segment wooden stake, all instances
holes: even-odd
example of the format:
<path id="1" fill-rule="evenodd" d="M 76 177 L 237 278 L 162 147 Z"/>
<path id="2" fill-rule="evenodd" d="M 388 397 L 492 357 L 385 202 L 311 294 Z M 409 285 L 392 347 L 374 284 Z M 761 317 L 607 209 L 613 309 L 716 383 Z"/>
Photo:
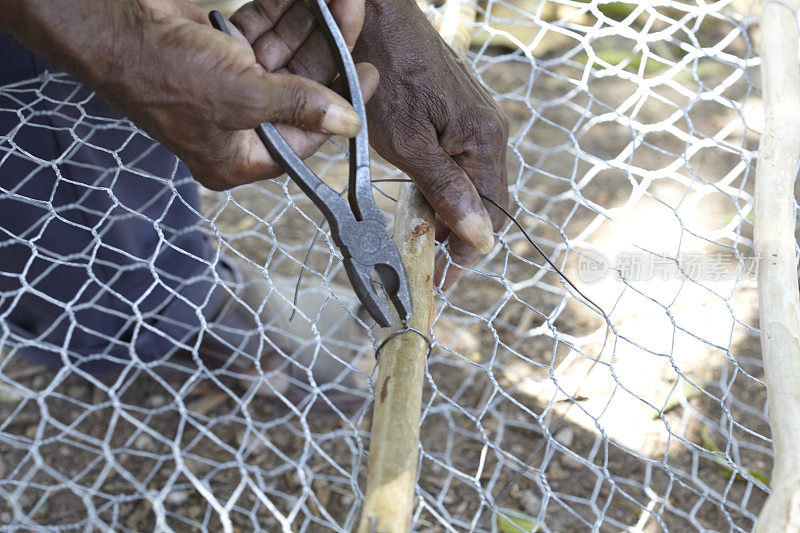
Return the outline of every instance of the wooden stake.
<path id="1" fill-rule="evenodd" d="M 366 496 L 358 533 L 407 533 L 410 528 L 414 499 L 414 488 L 417 475 L 422 389 L 428 344 L 418 333 L 408 332 L 391 339 L 384 347 L 380 355 L 368 466 Z M 394 226 L 394 239 L 399 249 L 409 277 L 413 301 L 413 315 L 409 326 L 427 334 L 430 330 L 435 312 L 433 287 L 435 236 L 434 213 L 415 185 L 404 183 L 402 187 L 396 211 Z M 452 1 L 444 8 L 444 19 L 436 26 L 447 43 L 463 53 L 469 45 L 470 24 L 475 21 L 476 10 Z"/>
<path id="2" fill-rule="evenodd" d="M 420 413 L 427 349 L 427 342 L 418 333 L 406 332 L 389 341 L 380 354 L 372 428 L 365 503 L 358 532 L 407 533 L 410 527 L 418 459 Z M 413 302 L 413 313 L 409 326 L 428 334 L 434 314 L 432 282 L 434 258 L 434 214 L 414 184 L 403 184 L 394 223 L 394 238 L 408 273 Z"/>
<path id="3" fill-rule="evenodd" d="M 766 1 L 763 5 L 761 22 L 762 46 L 762 72 L 766 125 L 760 141 L 755 187 L 755 252 L 759 262 L 758 282 L 761 341 L 767 387 L 774 456 L 771 484 L 772 492 L 760 513 L 756 532 L 800 532 L 800 305 L 795 252 L 793 188 L 800 156 L 800 73 L 798 69 L 798 55 L 797 0 Z"/>

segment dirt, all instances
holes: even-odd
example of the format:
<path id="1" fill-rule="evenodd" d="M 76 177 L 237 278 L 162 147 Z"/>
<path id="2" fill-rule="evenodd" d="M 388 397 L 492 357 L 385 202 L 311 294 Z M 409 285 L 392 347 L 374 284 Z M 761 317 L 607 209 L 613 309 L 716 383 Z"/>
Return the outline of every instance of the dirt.
<path id="1" fill-rule="evenodd" d="M 488 49 L 479 70 L 485 84 L 497 92 L 513 127 L 508 169 L 514 214 L 556 264 L 608 313 L 616 329 L 601 354 L 605 322 L 600 314 L 564 293 L 567 287 L 512 225 L 500 233 L 500 246 L 442 300 L 434 331 L 437 347 L 427 363 L 414 531 L 509 531 L 539 528 L 551 531 L 616 531 L 636 526 L 645 531 L 749 531 L 766 496 L 771 458 L 752 275 L 736 282 L 696 280 L 684 275 L 668 281 L 607 278 L 594 284 L 577 281 L 577 251 L 596 246 L 610 257 L 636 243 L 650 243 L 652 254 L 702 253 L 716 263 L 749 250 L 752 227 L 741 207 L 751 205 L 753 162 L 728 146 L 756 150 L 758 134 L 743 129 L 690 155 L 673 173 L 663 170 L 687 152 L 686 133 L 696 140 L 716 133 L 738 113 L 715 101 L 694 98 L 725 80 L 731 72 L 719 67 L 695 80 L 680 80 L 689 97 L 665 83 L 654 88 L 635 120 L 653 126 L 678 109 L 688 110 L 668 128 L 640 128 L 632 155 L 618 159 L 633 138 L 614 111 L 634 94 L 636 84 L 598 69 L 584 92 L 572 90 L 584 67 L 574 61 L 538 71 L 532 79 L 528 59 L 501 49 Z M 293 405 L 255 400 L 242 388 L 203 372 L 193 383 L 155 378 L 143 370 L 124 377 L 110 395 L 109 382 L 41 369 L 13 356 L 2 365 L 0 411 L 1 524 L 26 515 L 25 530 L 39 525 L 138 531 L 168 528 L 178 531 L 221 530 L 220 516 L 204 492 L 228 510 L 233 530 L 351 531 L 357 523 L 365 480 L 371 405 L 367 400 L 351 413 L 310 410 L 308 401 Z M 245 187 L 228 196 L 207 194 L 204 201 L 228 252 L 235 250 L 275 273 L 297 277 L 320 215 L 295 187 L 283 181 Z M 329 145 L 312 163 L 334 188 L 343 188 L 347 175 L 337 147 Z M 332 244 L 318 237 L 308 266 L 342 284 L 346 278 L 331 256 Z M 745 79 L 727 88 L 726 97 L 738 102 L 756 99 Z M 707 24 L 700 33 L 711 44 L 728 30 Z M 375 177 L 396 177 L 397 173 L 375 156 Z M 735 56 L 749 53 L 741 38 L 725 49 Z M 538 60 L 546 61 L 573 48 L 571 43 Z M 592 231 L 600 210 L 611 217 Z M 379 206 L 390 214 L 392 199 L 380 198 Z M 395 197 L 397 186 L 387 183 L 380 188 Z M 733 219 L 733 230 L 719 231 Z"/>

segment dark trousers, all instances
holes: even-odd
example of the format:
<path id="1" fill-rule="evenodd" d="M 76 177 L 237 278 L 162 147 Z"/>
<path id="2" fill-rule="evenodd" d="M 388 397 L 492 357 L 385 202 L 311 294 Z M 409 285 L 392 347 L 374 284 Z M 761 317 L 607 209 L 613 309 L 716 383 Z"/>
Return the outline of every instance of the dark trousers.
<path id="1" fill-rule="evenodd" d="M 197 187 L 185 167 L 172 154 L 142 134 L 102 100 L 0 32 L 0 349 L 56 368 L 70 363 L 90 372 L 107 372 L 137 359 L 146 362 L 165 357 L 195 339 L 203 318 L 209 318 L 218 306 L 221 292 L 215 274 L 214 253 L 203 224 Z"/>

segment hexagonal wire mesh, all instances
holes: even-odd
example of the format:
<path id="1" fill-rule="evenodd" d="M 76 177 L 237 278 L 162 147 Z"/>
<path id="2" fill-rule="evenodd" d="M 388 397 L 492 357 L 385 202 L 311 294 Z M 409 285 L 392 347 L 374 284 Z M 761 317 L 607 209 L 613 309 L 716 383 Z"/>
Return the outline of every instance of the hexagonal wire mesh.
<path id="1" fill-rule="evenodd" d="M 556 264 L 609 315 L 613 330 L 603 351 L 606 322 L 549 268 L 512 224 L 498 234 L 498 245 L 450 292 L 439 291 L 424 393 L 414 531 L 570 531 L 592 529 L 750 530 L 766 494 L 771 452 L 758 334 L 751 220 L 755 151 L 762 122 L 754 41 L 759 33 L 749 6 L 737 1 L 609 3 L 577 1 L 491 0 L 480 4 L 466 63 L 506 113 L 511 123 L 508 166 L 512 212 Z M 62 73 L 50 72 L 0 87 L 0 227 L 0 349 L 0 524 L 8 531 L 41 527 L 135 531 L 150 529 L 349 531 L 355 526 L 363 498 L 376 347 L 385 334 L 358 316 L 338 256 L 313 206 L 285 177 L 220 193 L 199 191 L 185 169 L 86 89 Z M 308 162 L 330 185 L 344 188 L 347 162 L 339 146 L 331 143 Z M 317 232 L 295 318 L 288 323 L 294 287 L 310 243 Z M 390 218 L 397 184 L 380 184 L 376 199 Z M 398 171 L 374 156 L 374 178 L 399 177 Z"/>

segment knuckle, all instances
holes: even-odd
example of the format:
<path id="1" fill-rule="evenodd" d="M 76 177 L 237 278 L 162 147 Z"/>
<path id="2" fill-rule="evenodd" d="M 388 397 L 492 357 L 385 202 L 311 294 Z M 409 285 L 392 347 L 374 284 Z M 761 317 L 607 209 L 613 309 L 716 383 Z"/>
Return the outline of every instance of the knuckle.
<path id="1" fill-rule="evenodd" d="M 461 192 L 457 186 L 457 180 L 452 179 L 451 174 L 446 172 L 446 169 L 442 168 L 440 173 L 435 171 L 429 175 L 436 176 L 427 179 L 425 185 L 431 195 L 441 199 L 456 197 Z M 439 170 L 440 164 L 430 165 L 434 169 Z"/>
<path id="2" fill-rule="evenodd" d="M 477 120 L 477 128 L 486 142 L 495 146 L 506 143 L 509 132 L 509 124 L 507 118 L 498 110 L 492 109 Z"/>
<path id="3" fill-rule="evenodd" d="M 294 85 L 298 88 L 292 93 L 291 120 L 293 123 L 305 125 L 306 117 L 310 107 L 310 96 L 306 90 L 297 84 Z"/>

